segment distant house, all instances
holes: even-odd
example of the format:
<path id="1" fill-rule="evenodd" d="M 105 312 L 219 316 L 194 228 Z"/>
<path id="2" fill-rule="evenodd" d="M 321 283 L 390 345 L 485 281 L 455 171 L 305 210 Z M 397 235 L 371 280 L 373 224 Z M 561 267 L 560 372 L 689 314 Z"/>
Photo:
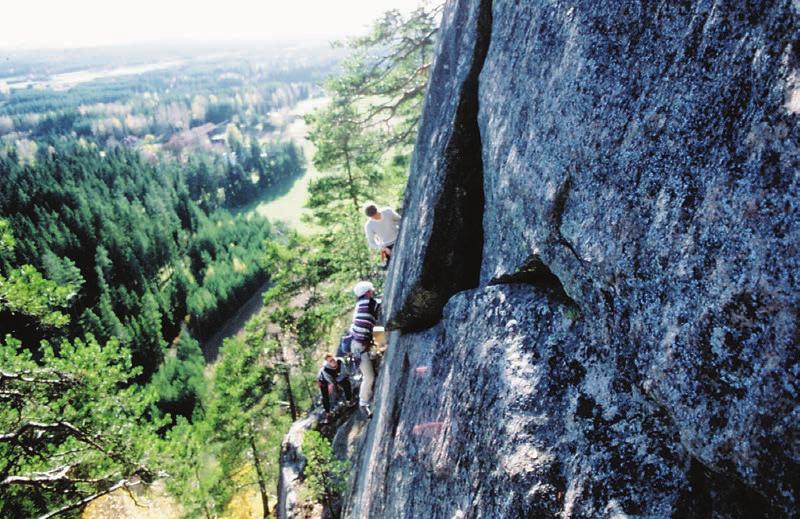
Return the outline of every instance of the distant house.
<path id="1" fill-rule="evenodd" d="M 129 147 L 133 147 L 138 143 L 140 139 L 137 137 L 133 135 L 128 135 L 123 138 L 121 142 L 123 146 Z"/>
<path id="2" fill-rule="evenodd" d="M 222 154 L 223 158 L 224 158 L 228 161 L 229 165 L 234 166 L 237 164 L 237 160 L 236 153 L 231 151 L 232 152 L 225 152 Z"/>

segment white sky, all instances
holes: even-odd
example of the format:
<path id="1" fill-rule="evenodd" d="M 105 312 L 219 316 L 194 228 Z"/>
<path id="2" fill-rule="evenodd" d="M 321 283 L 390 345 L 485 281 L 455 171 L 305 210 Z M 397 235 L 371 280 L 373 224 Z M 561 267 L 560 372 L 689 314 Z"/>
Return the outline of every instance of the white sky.
<path id="1" fill-rule="evenodd" d="M 217 0 L 213 2 L 206 0 L 2 0 L 0 11 L 0 48 L 60 48 L 166 40 L 175 41 L 186 40 L 197 41 L 269 39 L 312 36 L 326 38 L 363 33 L 372 20 L 388 9 L 395 8 L 408 11 L 425 0 Z"/>

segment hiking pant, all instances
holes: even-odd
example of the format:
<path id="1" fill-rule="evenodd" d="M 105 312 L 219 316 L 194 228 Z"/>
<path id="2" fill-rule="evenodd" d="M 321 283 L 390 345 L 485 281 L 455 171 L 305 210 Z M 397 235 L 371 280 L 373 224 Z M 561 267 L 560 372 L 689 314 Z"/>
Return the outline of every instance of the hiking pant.
<path id="1" fill-rule="evenodd" d="M 384 258 L 384 262 L 381 266 L 384 270 L 387 269 L 392 257 L 393 253 L 393 249 L 395 244 L 393 242 L 393 244 L 385 246 L 385 248 L 389 249 L 389 253 L 388 256 Z"/>
<path id="2" fill-rule="evenodd" d="M 329 384 L 323 380 L 318 380 L 318 384 L 322 397 L 323 406 L 326 412 L 330 412 L 330 403 Z M 346 400 L 352 400 L 352 390 L 351 385 L 348 379 L 344 379 L 336 384 L 344 390 Z"/>
<path id="3" fill-rule="evenodd" d="M 351 347 L 352 354 L 356 357 L 360 359 L 360 368 L 362 375 L 362 379 L 359 394 L 359 405 L 363 406 L 371 404 L 373 389 L 373 385 L 375 377 L 374 369 L 368 352 L 364 350 L 364 344 L 353 340 Z"/>

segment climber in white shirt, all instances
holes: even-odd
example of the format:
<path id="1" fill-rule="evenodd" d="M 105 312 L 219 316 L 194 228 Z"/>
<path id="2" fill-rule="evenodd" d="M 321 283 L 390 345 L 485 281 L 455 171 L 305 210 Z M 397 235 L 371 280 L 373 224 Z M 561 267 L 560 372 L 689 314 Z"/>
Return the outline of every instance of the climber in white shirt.
<path id="1" fill-rule="evenodd" d="M 365 213 L 368 217 L 365 227 L 365 232 L 368 244 L 370 248 L 381 251 L 381 256 L 384 263 L 384 268 L 387 266 L 398 234 L 399 224 L 401 217 L 392 208 L 384 207 L 379 210 L 375 204 L 369 203 L 364 208 Z"/>

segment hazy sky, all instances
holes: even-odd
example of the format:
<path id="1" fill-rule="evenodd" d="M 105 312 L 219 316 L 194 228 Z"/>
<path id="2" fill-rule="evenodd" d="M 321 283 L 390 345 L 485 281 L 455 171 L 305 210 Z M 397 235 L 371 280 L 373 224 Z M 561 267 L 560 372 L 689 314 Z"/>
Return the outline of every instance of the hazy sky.
<path id="1" fill-rule="evenodd" d="M 368 24 L 381 13 L 392 8 L 410 10 L 425 0 L 218 0 L 213 2 L 205 0 L 3 0 L 0 22 L 0 48 L 74 47 L 162 40 L 199 40 L 264 39 L 317 36 L 325 38 L 363 32 Z"/>

